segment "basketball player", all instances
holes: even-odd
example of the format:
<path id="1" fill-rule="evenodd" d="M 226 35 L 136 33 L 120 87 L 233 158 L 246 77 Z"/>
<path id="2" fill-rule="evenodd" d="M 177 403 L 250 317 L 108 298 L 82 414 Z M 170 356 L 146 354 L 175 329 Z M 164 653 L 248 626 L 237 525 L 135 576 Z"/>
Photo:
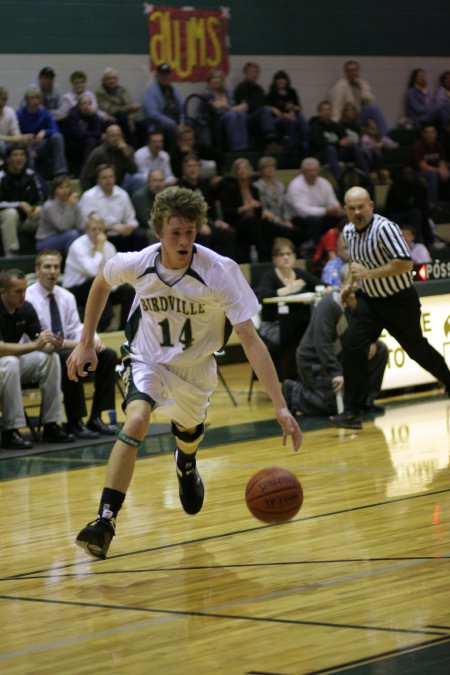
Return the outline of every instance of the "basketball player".
<path id="1" fill-rule="evenodd" d="M 258 302 L 236 263 L 194 242 L 199 228 L 206 219 L 207 205 L 202 196 L 184 188 L 170 187 L 156 195 L 150 221 L 159 242 L 139 252 L 120 253 L 110 259 L 93 283 L 88 300 L 81 339 L 67 362 L 69 377 L 75 381 L 95 369 L 97 360 L 94 345 L 94 332 L 112 287 L 125 283 L 131 284 L 137 291 L 125 332 L 127 341 L 123 347 L 123 378 L 126 384 L 126 421 L 111 452 L 98 517 L 79 532 L 76 543 L 92 556 L 104 559 L 115 531 L 115 522 L 133 475 L 137 452 L 147 433 L 151 412 L 157 409 L 165 411 L 172 420 L 172 432 L 176 440 L 175 459 L 181 505 L 188 514 L 200 512 L 204 497 L 204 487 L 196 465 L 196 451 L 203 437 L 205 417 L 210 398 L 217 384 L 216 363 L 213 355 L 226 341 L 233 327 L 255 372 L 274 404 L 276 416 L 283 432 L 283 444 L 290 435 L 296 452 L 301 445 L 301 432 L 282 395 L 275 369 L 268 352 L 255 330 L 251 319 L 258 311 Z"/>

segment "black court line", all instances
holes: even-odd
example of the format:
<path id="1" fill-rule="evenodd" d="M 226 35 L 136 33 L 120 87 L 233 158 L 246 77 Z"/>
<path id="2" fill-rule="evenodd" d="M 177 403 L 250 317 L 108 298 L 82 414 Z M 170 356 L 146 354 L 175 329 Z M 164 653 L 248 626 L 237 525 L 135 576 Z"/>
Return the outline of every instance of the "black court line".
<path id="1" fill-rule="evenodd" d="M 217 565 L 201 565 L 166 567 L 155 567 L 118 570 L 92 571 L 82 573 L 83 577 L 96 576 L 121 575 L 158 572 L 184 571 L 220 570 L 254 568 L 265 568 L 291 566 L 335 564 L 389 562 L 412 561 L 421 562 L 450 560 L 450 554 L 445 555 L 427 556 L 416 556 L 342 559 L 287 561 L 281 562 L 247 563 L 236 563 Z M 32 575 L 31 573 L 24 576 L 19 576 L 2 577 L 0 581 L 5 581 L 37 579 L 58 579 L 80 577 L 80 572 L 60 574 L 51 573 L 47 574 L 40 574 Z M 446 628 L 439 626 L 434 626 L 437 628 Z"/>
<path id="2" fill-rule="evenodd" d="M 348 669 L 379 662 L 387 657 L 394 656 L 401 656 L 433 646 L 449 642 L 448 636 L 420 642 L 400 649 L 395 649 L 384 652 L 371 657 L 364 657 L 360 659 L 348 662 L 335 666 L 309 672 L 303 675 L 332 675 Z M 257 675 L 250 671 L 245 675 Z M 390 673 L 400 672 L 402 671 L 395 670 Z M 389 671 L 382 671 L 386 673 Z"/>
<path id="3" fill-rule="evenodd" d="M 434 625 L 427 625 L 427 628 L 430 628 L 444 630 L 449 630 L 450 632 L 450 626 Z"/>
<path id="4" fill-rule="evenodd" d="M 304 522 L 373 508 L 391 505 L 397 503 L 424 498 L 432 497 L 441 494 L 450 493 L 450 488 L 440 490 L 387 500 L 370 504 L 327 512 L 320 514 L 292 519 L 283 523 L 267 524 L 218 534 L 157 546 L 109 556 L 108 560 L 116 560 L 122 558 L 148 553 L 199 543 L 246 534 L 275 527 L 285 527 Z M 80 567 L 90 564 L 100 564 L 104 561 L 89 558 L 85 560 L 68 563 L 63 565 L 20 573 L 16 575 L 5 577 L 0 577 L 0 582 L 4 580 L 8 580 L 70 568 Z"/>
<path id="5" fill-rule="evenodd" d="M 107 604 L 90 602 L 70 601 L 16 596 L 0 595 L 0 600 L 6 600 L 79 607 L 86 608 L 121 610 L 121 611 L 163 614 L 171 616 L 178 616 L 211 618 L 247 621 L 263 623 L 316 626 L 316 627 L 339 628 L 402 634 L 436 635 L 441 636 L 447 634 L 440 631 L 433 631 L 422 629 L 404 629 L 341 623 L 286 619 L 267 617 L 256 617 L 244 615 L 225 614 L 218 612 L 175 610 L 156 608 L 146 608 L 123 605 Z"/>

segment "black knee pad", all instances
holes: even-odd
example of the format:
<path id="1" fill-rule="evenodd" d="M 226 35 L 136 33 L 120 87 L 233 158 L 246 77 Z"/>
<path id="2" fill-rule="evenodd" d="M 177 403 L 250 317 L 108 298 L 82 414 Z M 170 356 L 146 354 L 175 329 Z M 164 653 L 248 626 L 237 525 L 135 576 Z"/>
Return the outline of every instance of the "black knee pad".
<path id="1" fill-rule="evenodd" d="M 189 434 L 185 432 L 180 431 L 176 425 L 172 420 L 171 427 L 171 431 L 172 435 L 186 443 L 190 443 L 200 438 L 204 433 L 204 423 L 198 424 L 194 433 L 195 434 Z"/>

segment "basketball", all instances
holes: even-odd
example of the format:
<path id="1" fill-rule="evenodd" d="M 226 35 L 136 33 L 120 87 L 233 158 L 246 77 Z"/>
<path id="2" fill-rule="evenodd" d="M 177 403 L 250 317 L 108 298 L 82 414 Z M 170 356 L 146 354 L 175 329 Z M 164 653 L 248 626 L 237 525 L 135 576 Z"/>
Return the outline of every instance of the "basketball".
<path id="1" fill-rule="evenodd" d="M 247 482 L 245 497 L 247 506 L 253 516 L 265 523 L 274 523 L 287 521 L 296 515 L 303 502 L 303 491 L 300 483 L 296 476 L 288 470 L 277 467 L 267 467 L 258 472 Z"/>

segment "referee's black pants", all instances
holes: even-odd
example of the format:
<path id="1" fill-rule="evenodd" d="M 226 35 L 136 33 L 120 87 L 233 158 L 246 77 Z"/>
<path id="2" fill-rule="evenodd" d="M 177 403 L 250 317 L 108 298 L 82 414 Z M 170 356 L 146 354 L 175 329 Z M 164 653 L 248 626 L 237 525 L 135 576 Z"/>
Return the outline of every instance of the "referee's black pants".
<path id="1" fill-rule="evenodd" d="M 372 298 L 359 291 L 357 295 L 357 304 L 352 314 L 345 339 L 344 352 L 344 382 L 345 386 L 344 401 L 345 410 L 356 413 L 361 409 L 368 380 L 368 352 L 371 343 L 375 342 L 384 328 L 395 338 L 408 355 L 450 390 L 450 372 L 442 355 L 433 348 L 423 336 L 420 323 L 421 310 L 419 298 L 415 289 L 411 287 L 388 298 Z"/>
<path id="2" fill-rule="evenodd" d="M 117 354 L 113 349 L 107 348 L 97 353 L 98 361 L 97 369 L 94 373 L 94 393 L 91 414 L 98 415 L 104 410 L 115 410 L 115 369 L 117 362 Z M 66 362 L 72 351 L 71 349 L 62 349 L 59 353 L 61 364 L 61 386 L 63 394 L 66 416 L 69 423 L 75 423 L 82 420 L 87 414 L 83 382 L 83 378 L 79 378 L 78 382 L 73 381 L 68 378 Z"/>

